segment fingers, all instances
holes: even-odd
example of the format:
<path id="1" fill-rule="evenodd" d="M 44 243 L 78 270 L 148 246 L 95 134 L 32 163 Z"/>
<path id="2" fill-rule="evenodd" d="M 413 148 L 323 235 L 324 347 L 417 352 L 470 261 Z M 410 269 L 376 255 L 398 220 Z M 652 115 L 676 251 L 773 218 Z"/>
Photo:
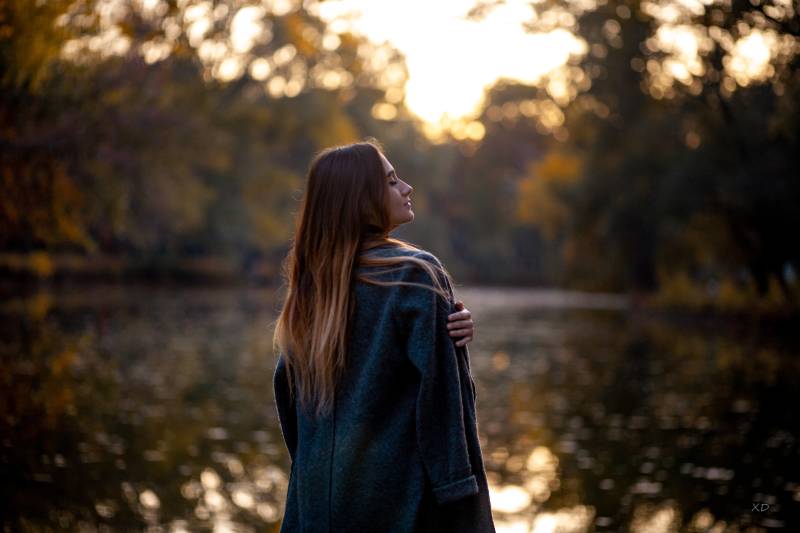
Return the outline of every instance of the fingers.
<path id="1" fill-rule="evenodd" d="M 472 336 L 468 336 L 463 339 L 460 340 L 455 343 L 458 346 L 463 346 L 472 341 Z"/>
<path id="2" fill-rule="evenodd" d="M 472 329 L 474 327 L 474 323 L 471 318 L 466 320 L 452 321 L 447 324 L 447 328 L 452 330 L 458 328 L 468 328 Z"/>
<path id="3" fill-rule="evenodd" d="M 471 313 L 469 310 L 465 309 L 464 310 L 448 315 L 448 320 L 466 319 L 471 317 Z"/>
<path id="4" fill-rule="evenodd" d="M 465 308 L 463 302 L 459 300 L 455 303 L 455 307 L 458 311 L 449 315 L 448 318 L 449 321 L 447 325 L 451 337 L 464 337 L 455 342 L 456 346 L 463 346 L 472 341 L 474 333 L 474 324 L 471 318 L 471 312 Z"/>

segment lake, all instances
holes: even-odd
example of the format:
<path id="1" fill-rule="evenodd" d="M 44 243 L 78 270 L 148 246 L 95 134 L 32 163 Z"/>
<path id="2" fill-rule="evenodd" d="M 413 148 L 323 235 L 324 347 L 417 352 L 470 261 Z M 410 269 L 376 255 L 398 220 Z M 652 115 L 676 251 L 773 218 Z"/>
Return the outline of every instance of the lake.
<path id="1" fill-rule="evenodd" d="M 622 297 L 547 290 L 456 287 L 476 321 L 476 339 L 469 347 L 477 394 L 479 425 L 497 532 L 680 531 L 800 531 L 800 454 L 797 398 L 800 391 L 800 332 L 795 323 L 665 316 L 633 310 Z M 279 531 L 290 461 L 281 437 L 272 395 L 272 332 L 279 305 L 275 289 L 94 286 L 7 298 L 0 304 L 0 490 L 3 531 L 77 530 L 86 531 Z"/>

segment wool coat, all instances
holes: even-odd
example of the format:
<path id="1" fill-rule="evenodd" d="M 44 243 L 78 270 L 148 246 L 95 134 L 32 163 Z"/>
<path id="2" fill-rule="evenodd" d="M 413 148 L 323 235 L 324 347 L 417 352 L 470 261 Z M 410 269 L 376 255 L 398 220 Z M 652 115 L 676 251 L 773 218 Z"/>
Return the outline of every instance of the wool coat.
<path id="1" fill-rule="evenodd" d="M 385 532 L 494 532 L 488 487 L 479 440 L 475 407 L 476 393 L 470 370 L 468 348 L 456 346 L 447 328 L 448 315 L 455 312 L 452 286 L 441 276 L 450 296 L 448 301 L 427 288 L 401 285 L 384 287 L 357 281 L 353 282 L 355 309 L 347 356 L 347 365 L 330 414 L 317 419 L 305 412 L 290 394 L 284 356 L 279 354 L 272 382 L 282 435 L 292 461 L 281 529 L 282 533 L 352 532 L 356 533 Z M 394 272 L 372 276 L 382 280 L 401 280 L 431 285 L 431 277 L 417 265 Z M 377 255 L 414 255 L 441 266 L 439 259 L 429 252 L 384 245 L 369 251 Z M 377 272 L 387 267 L 361 267 L 364 272 Z"/>

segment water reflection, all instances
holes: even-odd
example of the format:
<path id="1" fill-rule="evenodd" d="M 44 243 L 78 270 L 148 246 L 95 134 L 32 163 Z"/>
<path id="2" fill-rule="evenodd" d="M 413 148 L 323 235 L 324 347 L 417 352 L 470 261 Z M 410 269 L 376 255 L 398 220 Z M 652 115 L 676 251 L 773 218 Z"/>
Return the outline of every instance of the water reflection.
<path id="1" fill-rule="evenodd" d="M 471 306 L 482 331 L 471 353 L 489 355 L 480 367 L 479 404 L 494 482 L 492 496 L 500 531 L 648 531 L 764 530 L 797 524 L 798 500 L 797 416 L 789 407 L 800 380 L 797 341 L 792 325 L 696 324 L 649 319 L 606 310 L 559 309 L 534 303 L 531 307 Z M 543 473 L 520 467 L 520 458 L 534 449 L 543 457 L 553 454 L 554 478 L 541 478 Z M 464 290 L 461 299 L 481 304 L 478 294 Z M 761 512 L 751 512 L 752 502 L 764 502 Z"/>
<path id="2" fill-rule="evenodd" d="M 105 290 L 6 301 L 3 309 L 0 407 L 3 479 L 3 515 L 15 529 L 39 529 L 55 526 L 70 529 L 104 525 L 116 530 L 160 525 L 185 531 L 217 526 L 233 530 L 278 526 L 287 483 L 285 456 L 271 399 L 271 368 L 269 323 L 273 318 L 269 292 L 148 290 Z"/>
<path id="3" fill-rule="evenodd" d="M 479 426 L 498 531 L 760 531 L 795 528 L 800 498 L 796 412 L 792 407 L 800 376 L 798 341 L 791 324 L 709 324 L 649 319 L 628 313 L 618 299 L 553 292 L 459 290 L 473 313 L 480 332 L 470 349 L 478 396 Z M 0 360 L 0 460 L 4 525 L 13 529 L 127 529 L 154 526 L 176 531 L 216 528 L 235 531 L 278 530 L 288 481 L 288 463 L 271 398 L 271 327 L 276 305 L 270 290 L 97 289 L 51 295 L 46 293 L 6 300 L 2 305 Z"/>

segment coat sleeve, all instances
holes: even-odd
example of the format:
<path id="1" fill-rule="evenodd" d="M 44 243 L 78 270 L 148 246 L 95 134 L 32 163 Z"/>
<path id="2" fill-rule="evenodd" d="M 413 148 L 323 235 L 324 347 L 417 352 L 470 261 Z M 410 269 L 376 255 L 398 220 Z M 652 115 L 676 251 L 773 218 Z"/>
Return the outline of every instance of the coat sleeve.
<path id="1" fill-rule="evenodd" d="M 477 480 L 472 470 L 466 437 L 462 399 L 462 387 L 455 344 L 447 329 L 447 316 L 451 312 L 452 292 L 449 302 L 430 290 L 420 287 L 404 287 L 403 305 L 409 333 L 407 348 L 408 357 L 421 376 L 416 404 L 416 435 L 418 449 L 436 499 L 440 505 L 479 493 Z M 410 281 L 431 285 L 430 277 L 421 269 L 416 266 L 406 278 Z M 440 264 L 434 256 L 426 254 L 425 259 Z M 450 292 L 449 284 L 444 284 Z"/>
<path id="2" fill-rule="evenodd" d="M 297 419 L 295 399 L 290 394 L 288 378 L 284 356 L 281 354 L 278 359 L 273 379 L 273 386 L 274 394 L 282 436 L 292 461 L 294 463 L 297 445 Z"/>

